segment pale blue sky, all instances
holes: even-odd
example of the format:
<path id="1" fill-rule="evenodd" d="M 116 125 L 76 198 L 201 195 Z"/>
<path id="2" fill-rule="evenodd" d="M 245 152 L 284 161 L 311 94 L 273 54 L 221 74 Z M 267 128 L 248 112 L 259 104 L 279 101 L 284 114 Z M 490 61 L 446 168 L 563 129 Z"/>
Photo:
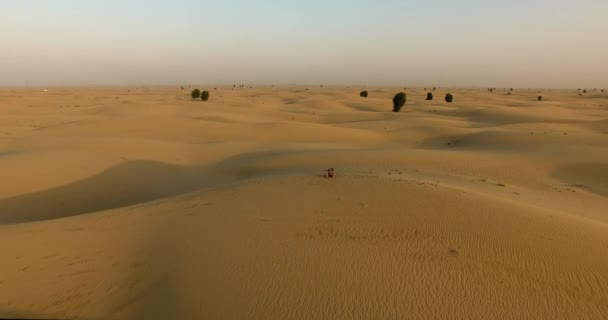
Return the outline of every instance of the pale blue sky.
<path id="1" fill-rule="evenodd" d="M 112 0 L 0 0 L 0 85 L 186 84 L 191 83 L 313 84 L 481 86 L 538 87 L 608 87 L 608 0 L 517 0 L 505 1 L 479 0 L 383 1 L 361 0 L 312 1 L 276 0 L 261 1 L 233 0 L 196 1 Z"/>

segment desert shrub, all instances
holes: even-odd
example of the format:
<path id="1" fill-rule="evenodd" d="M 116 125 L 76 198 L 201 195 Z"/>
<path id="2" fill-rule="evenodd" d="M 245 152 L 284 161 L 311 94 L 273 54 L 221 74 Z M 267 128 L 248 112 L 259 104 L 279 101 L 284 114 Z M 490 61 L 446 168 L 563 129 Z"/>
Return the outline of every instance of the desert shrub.
<path id="1" fill-rule="evenodd" d="M 542 96 L 538 96 L 538 101 L 542 101 L 543 99 L 543 97 Z"/>
<path id="2" fill-rule="evenodd" d="M 515 90 L 512 88 L 511 87 L 509 91 L 511 91 L 511 92 Z"/>
<path id="3" fill-rule="evenodd" d="M 360 93 L 360 97 L 367 98 L 368 96 L 368 92 L 366 91 L 361 91 Z"/>
<path id="4" fill-rule="evenodd" d="M 512 93 L 510 92 L 508 92 L 507 95 L 512 95 Z"/>
<path id="5" fill-rule="evenodd" d="M 433 91 L 436 91 L 436 87 L 433 87 Z"/>
<path id="6" fill-rule="evenodd" d="M 198 89 L 194 89 L 191 93 L 192 98 L 194 99 L 198 99 L 201 95 L 201 91 Z"/>
<path id="7" fill-rule="evenodd" d="M 401 93 L 396 94 L 393 99 L 393 112 L 399 112 L 405 104 L 406 102 L 406 94 L 403 92 L 399 92 Z"/>
<path id="8" fill-rule="evenodd" d="M 182 86 L 180 87 L 182 91 L 186 89 Z"/>
<path id="9" fill-rule="evenodd" d="M 209 99 L 209 92 L 207 91 L 202 91 L 201 96 L 201 100 L 204 101 L 208 101 Z"/>
<path id="10" fill-rule="evenodd" d="M 428 94 L 427 92 L 427 96 L 426 100 L 428 101 L 433 100 L 433 95 L 430 91 Z"/>
<path id="11" fill-rule="evenodd" d="M 446 94 L 445 99 L 446 102 L 451 103 L 453 102 L 453 95 L 451 93 L 447 93 L 449 94 Z"/>
<path id="12" fill-rule="evenodd" d="M 587 90 L 583 90 L 583 93 L 587 93 Z"/>

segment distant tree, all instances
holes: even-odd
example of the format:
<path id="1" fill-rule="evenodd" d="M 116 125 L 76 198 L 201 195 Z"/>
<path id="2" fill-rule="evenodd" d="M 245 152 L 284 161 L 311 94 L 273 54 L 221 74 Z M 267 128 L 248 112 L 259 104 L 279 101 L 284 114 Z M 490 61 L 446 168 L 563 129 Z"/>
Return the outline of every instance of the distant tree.
<path id="1" fill-rule="evenodd" d="M 511 92 L 515 90 L 512 88 L 511 87 L 509 91 L 511 91 Z"/>
<path id="2" fill-rule="evenodd" d="M 512 93 L 510 92 L 508 92 L 507 95 L 512 95 Z"/>
<path id="3" fill-rule="evenodd" d="M 399 112 L 405 104 L 406 102 L 406 94 L 403 92 L 399 92 L 401 93 L 396 94 L 393 99 L 393 112 Z"/>
<path id="4" fill-rule="evenodd" d="M 209 92 L 207 91 L 202 91 L 201 96 L 201 100 L 204 101 L 208 101 L 209 99 Z"/>
<path id="5" fill-rule="evenodd" d="M 538 101 L 542 101 L 543 99 L 543 97 L 542 96 L 538 96 Z"/>
<path id="6" fill-rule="evenodd" d="M 433 91 L 436 91 L 436 87 L 433 87 Z"/>
<path id="7" fill-rule="evenodd" d="M 424 91 L 427 91 L 427 88 L 424 88 Z"/>
<path id="8" fill-rule="evenodd" d="M 192 98 L 194 99 L 198 99 L 201 95 L 201 91 L 198 89 L 194 89 L 191 93 Z"/>
<path id="9" fill-rule="evenodd" d="M 360 97 L 367 98 L 368 96 L 368 91 L 361 91 L 360 93 Z"/>
<path id="10" fill-rule="evenodd" d="M 583 90 L 583 94 L 584 92 L 586 95 L 587 91 L 588 90 Z"/>
<path id="11" fill-rule="evenodd" d="M 428 94 L 427 92 L 427 96 L 426 100 L 428 101 L 433 100 L 433 93 L 429 92 Z"/>
<path id="12" fill-rule="evenodd" d="M 453 95 L 451 93 L 447 93 L 449 94 L 446 94 L 445 99 L 446 102 L 451 103 L 453 102 Z"/>
<path id="13" fill-rule="evenodd" d="M 180 87 L 182 91 L 186 89 L 182 86 Z"/>

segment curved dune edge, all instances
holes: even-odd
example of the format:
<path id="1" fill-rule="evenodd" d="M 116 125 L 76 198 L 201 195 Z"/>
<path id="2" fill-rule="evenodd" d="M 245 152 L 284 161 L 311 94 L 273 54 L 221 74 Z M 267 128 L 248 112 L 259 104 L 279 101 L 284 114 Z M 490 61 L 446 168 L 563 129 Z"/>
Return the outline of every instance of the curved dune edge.
<path id="1" fill-rule="evenodd" d="M 260 178 L 216 190 L 196 192 L 150 205 L 111 210 L 104 213 L 34 224 L 27 228 L 5 227 L 0 235 L 0 248 L 7 254 L 21 255 L 21 259 L 11 262 L 22 267 L 4 276 L 3 285 L 16 289 L 0 297 L 14 302 L 14 310 L 31 310 L 36 314 L 63 317 L 159 318 L 176 314 L 177 318 L 226 316 L 233 318 L 304 318 L 318 317 L 363 319 L 383 313 L 395 316 L 406 314 L 419 318 L 460 317 L 477 319 L 500 316 L 545 318 L 596 317 L 608 311 L 608 305 L 601 297 L 608 295 L 607 259 L 602 254 L 608 246 L 607 226 L 438 186 L 378 177 L 344 177 L 332 180 L 315 177 L 281 176 Z M 476 304 L 467 305 L 453 297 L 466 297 Z M 7 240 L 22 241 L 20 248 L 11 247 Z M 29 274 L 28 287 L 17 285 Z M 48 246 L 41 247 L 36 244 L 46 239 Z M 28 288 L 41 288 L 33 294 Z"/>

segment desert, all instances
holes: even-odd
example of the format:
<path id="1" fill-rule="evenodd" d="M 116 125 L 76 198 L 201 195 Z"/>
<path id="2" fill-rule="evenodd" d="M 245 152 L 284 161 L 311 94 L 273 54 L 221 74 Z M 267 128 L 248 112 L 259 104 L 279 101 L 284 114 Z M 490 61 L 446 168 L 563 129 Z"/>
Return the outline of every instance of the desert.
<path id="1" fill-rule="evenodd" d="M 575 89 L 482 88 L 337 86 L 317 85 L 245 85 L 129 86 L 99 87 L 4 87 L 0 93 L 0 318 L 108 319 L 607 319 L 608 311 L 608 93 L 591 89 L 584 93 Z M 402 91 L 408 98 L 400 112 L 393 112 L 393 96 Z M 192 99 L 189 92 L 196 88 L 209 91 L 209 100 Z M 335 168 L 334 179 L 323 176 L 328 168 Z M 443 101 L 447 93 L 453 94 L 453 103 Z M 425 100 L 431 91 L 435 99 Z"/>

